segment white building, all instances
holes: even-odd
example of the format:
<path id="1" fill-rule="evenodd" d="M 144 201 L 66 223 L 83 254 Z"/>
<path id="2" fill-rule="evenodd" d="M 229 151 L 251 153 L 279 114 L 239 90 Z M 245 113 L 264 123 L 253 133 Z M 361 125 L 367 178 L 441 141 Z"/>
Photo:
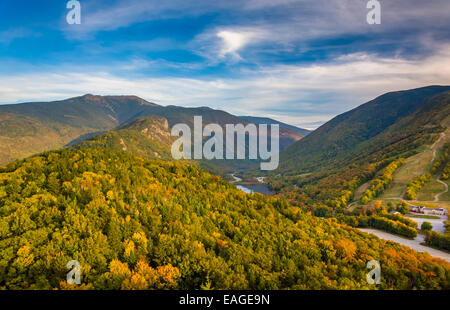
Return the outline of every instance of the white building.
<path id="1" fill-rule="evenodd" d="M 444 208 L 439 208 L 435 209 L 427 208 L 423 206 L 411 206 L 410 208 L 410 212 L 423 214 L 426 215 L 446 215 L 448 214 L 448 210 Z"/>

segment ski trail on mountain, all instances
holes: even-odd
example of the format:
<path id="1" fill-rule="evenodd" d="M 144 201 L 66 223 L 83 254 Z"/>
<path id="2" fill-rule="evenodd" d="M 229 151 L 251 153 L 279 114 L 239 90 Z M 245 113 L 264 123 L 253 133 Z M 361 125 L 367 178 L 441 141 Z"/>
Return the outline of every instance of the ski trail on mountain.
<path id="1" fill-rule="evenodd" d="M 432 162 L 434 162 L 435 158 L 436 158 L 437 148 L 438 143 L 444 138 L 446 137 L 446 133 L 444 132 L 442 132 L 438 140 L 435 141 L 431 147 L 431 148 L 433 151 L 433 157 L 431 161 Z"/>
<path id="2" fill-rule="evenodd" d="M 445 190 L 444 191 L 439 193 L 435 195 L 434 201 L 437 202 L 439 202 L 439 198 L 441 195 L 446 193 L 447 191 L 448 193 L 448 185 L 444 182 L 438 177 L 436 180 L 438 182 L 444 185 Z"/>
<path id="3" fill-rule="evenodd" d="M 439 175 L 436 179 L 437 182 L 444 185 L 444 191 L 443 191 L 439 193 L 435 194 L 434 198 L 434 202 L 439 202 L 439 197 L 447 192 L 448 192 L 448 185 L 440 179 Z M 431 163 L 432 163 L 435 161 L 437 152 L 437 146 L 440 141 L 447 136 L 445 132 L 442 132 L 438 140 L 433 144 L 431 148 L 433 149 L 433 157 Z"/>

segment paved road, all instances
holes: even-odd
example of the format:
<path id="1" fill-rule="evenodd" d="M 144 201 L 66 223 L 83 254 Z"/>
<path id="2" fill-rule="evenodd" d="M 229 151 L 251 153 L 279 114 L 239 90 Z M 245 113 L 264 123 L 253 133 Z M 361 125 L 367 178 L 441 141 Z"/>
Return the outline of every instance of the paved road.
<path id="1" fill-rule="evenodd" d="M 393 241 L 410 248 L 419 252 L 428 252 L 431 256 L 435 257 L 440 258 L 450 263 L 450 254 L 442 251 L 425 246 L 421 245 L 420 243 L 424 242 L 424 237 L 420 234 L 416 239 L 412 240 L 393 235 L 389 233 L 374 229 L 364 228 L 358 228 L 359 230 L 367 233 L 372 234 L 382 239 Z"/>
<path id="2" fill-rule="evenodd" d="M 242 179 L 234 175 L 234 173 L 229 175 L 234 179 L 231 183 L 234 183 L 242 181 Z"/>
<path id="3" fill-rule="evenodd" d="M 444 222 L 445 221 L 447 220 L 447 216 L 440 216 L 440 219 L 431 219 L 419 218 L 405 216 L 407 217 L 412 220 L 413 220 L 418 223 L 419 230 L 423 222 L 426 222 L 424 221 L 431 223 L 433 227 L 432 230 L 436 231 L 440 233 L 445 233 L 445 229 Z"/>

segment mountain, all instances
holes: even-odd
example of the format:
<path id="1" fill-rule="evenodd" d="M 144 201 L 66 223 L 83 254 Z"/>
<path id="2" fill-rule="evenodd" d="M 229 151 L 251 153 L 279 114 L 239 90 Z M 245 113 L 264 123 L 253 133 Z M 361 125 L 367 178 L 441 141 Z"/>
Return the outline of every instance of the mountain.
<path id="1" fill-rule="evenodd" d="M 0 150 L 0 165 L 44 151 L 59 148 L 69 144 L 75 144 L 81 141 L 111 130 L 124 123 L 139 117 L 150 116 L 157 116 L 164 117 L 170 127 L 178 123 L 185 123 L 192 127 L 194 116 L 202 116 L 204 125 L 214 123 L 222 125 L 229 124 L 241 124 L 248 125 L 248 121 L 223 111 L 206 108 L 189 108 L 174 106 L 160 106 L 135 96 L 105 96 L 86 95 L 79 97 L 71 98 L 66 100 L 50 102 L 36 102 L 6 105 L 0 105 L 0 142 L 3 146 Z M 280 128 L 280 147 L 283 149 L 302 138 L 300 134 L 285 128 Z"/>
<path id="2" fill-rule="evenodd" d="M 284 128 L 289 129 L 303 136 L 306 136 L 312 132 L 312 131 L 284 123 L 270 118 L 262 117 L 242 116 L 239 117 L 252 123 L 257 124 L 277 124 L 281 127 L 279 128 Z"/>
<path id="3" fill-rule="evenodd" d="M 43 121 L 61 123 L 73 127 L 85 127 L 99 129 L 108 128 L 113 125 L 117 125 L 135 117 L 135 115 L 151 107 L 158 107 L 158 105 L 146 101 L 136 96 L 97 96 L 88 94 L 83 96 L 60 101 L 48 102 L 35 102 L 6 105 L 0 105 L 0 113 L 9 113 L 31 117 Z"/>
<path id="4" fill-rule="evenodd" d="M 248 195 L 222 179 L 191 166 L 178 162 L 150 161 L 125 152 L 101 148 L 71 149 L 48 152 L 0 168 L 0 289 L 260 289 L 449 289 L 450 264 L 444 261 L 399 245 L 358 231 L 348 226 L 338 224 L 335 220 L 314 217 L 289 205 L 286 201 L 257 194 Z M 367 266 L 369 259 L 382 262 L 382 284 L 375 286 L 366 282 Z M 75 260 L 81 264 L 81 286 L 71 286 L 66 281 L 68 262 Z M 147 128 L 147 121 L 143 120 L 144 127 L 135 123 L 137 129 Z"/>
<path id="5" fill-rule="evenodd" d="M 302 172 L 308 172 L 332 168 L 352 162 L 387 157 L 407 151 L 425 143 L 433 134 L 443 130 L 441 123 L 449 114 L 449 108 L 450 86 L 431 86 L 412 90 L 388 93 L 339 116 L 326 123 L 309 135 L 291 146 L 280 154 L 281 160 L 280 171 L 290 174 Z"/>
<path id="6" fill-rule="evenodd" d="M 172 159 L 171 154 L 171 146 L 174 140 L 170 133 L 167 119 L 161 117 L 151 116 L 145 117 L 138 117 L 122 124 L 115 129 L 106 133 L 98 135 L 81 142 L 74 145 L 75 148 L 105 148 L 115 150 L 121 150 L 129 152 L 136 155 L 150 159 L 159 159 L 168 160 Z"/>
<path id="7" fill-rule="evenodd" d="M 355 197 L 358 189 L 363 193 L 367 190 L 363 185 L 369 186 L 369 181 L 373 181 L 367 201 L 377 196 L 388 187 L 392 179 L 392 173 L 401 165 L 393 165 L 397 168 L 383 174 L 383 169 L 395 161 L 399 163 L 406 159 L 409 169 L 420 171 L 427 170 L 431 164 L 430 160 L 424 161 L 416 161 L 408 158 L 425 151 L 429 151 L 450 124 L 450 86 L 430 86 L 411 90 L 388 93 L 332 119 L 307 136 L 281 152 L 279 169 L 273 172 L 268 181 L 272 190 L 279 193 L 291 202 L 310 210 L 327 206 L 341 213 Z"/>
<path id="8" fill-rule="evenodd" d="M 47 102 L 37 102 L 7 105 L 0 105 L 0 142 L 3 146 L 0 151 L 0 165 L 5 164 L 13 160 L 23 158 L 42 151 L 59 148 L 82 135 L 109 130 L 130 119 L 148 108 L 158 106 L 134 96 L 102 96 L 85 95 L 85 96 L 73 98 L 61 101 Z"/>

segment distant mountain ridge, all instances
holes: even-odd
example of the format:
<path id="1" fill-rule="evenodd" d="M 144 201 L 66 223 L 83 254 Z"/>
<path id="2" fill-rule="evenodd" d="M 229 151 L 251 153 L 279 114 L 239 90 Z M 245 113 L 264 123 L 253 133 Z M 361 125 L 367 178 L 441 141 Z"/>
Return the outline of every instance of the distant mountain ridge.
<path id="1" fill-rule="evenodd" d="M 270 118 L 264 117 L 243 116 L 240 116 L 240 118 L 244 119 L 252 123 L 259 124 L 277 124 L 281 126 L 279 127 L 283 127 L 294 131 L 304 136 L 306 136 L 312 132 L 312 131 L 307 129 L 301 128 L 281 122 Z"/>
<path id="2" fill-rule="evenodd" d="M 49 102 L 34 102 L 6 105 L 0 105 L 0 113 L 9 113 L 23 115 L 46 121 L 57 122 L 77 127 L 84 126 L 95 128 L 109 128 L 112 124 L 117 125 L 136 116 L 135 115 L 141 113 L 150 107 L 158 107 L 157 104 L 148 102 L 141 98 L 134 96 L 99 96 L 88 94 L 83 96 L 71 98 L 64 100 Z"/>
<path id="3" fill-rule="evenodd" d="M 189 108 L 177 106 L 170 106 L 164 107 L 135 96 L 100 96 L 88 94 L 83 96 L 71 98 L 64 100 L 49 102 L 35 102 L 5 105 L 0 105 L 0 143 L 4 146 L 0 151 L 0 165 L 44 151 L 60 148 L 68 144 L 75 144 L 111 130 L 126 122 L 140 117 L 151 116 L 158 116 L 166 119 L 170 128 L 177 123 L 184 123 L 193 128 L 193 116 L 202 116 L 204 125 L 214 123 L 224 126 L 226 124 L 250 124 L 247 120 L 238 117 L 224 111 L 207 108 Z M 303 136 L 288 128 L 280 128 L 280 148 L 283 149 L 302 138 Z"/>
<path id="4" fill-rule="evenodd" d="M 294 144 L 280 154 L 281 161 L 280 170 L 289 173 L 301 173 L 333 168 L 342 164 L 353 162 L 364 157 L 376 156 L 376 153 L 391 146 L 395 154 L 395 144 L 405 144 L 416 145 L 418 140 L 427 138 L 432 133 L 440 130 L 440 122 L 450 113 L 449 108 L 450 86 L 430 86 L 411 90 L 387 93 L 350 111 L 337 116 L 320 127 L 308 136 Z"/>
<path id="5" fill-rule="evenodd" d="M 407 160 L 428 150 L 450 126 L 450 86 L 431 86 L 422 88 L 384 94 L 352 110 L 338 116 L 323 125 L 309 135 L 284 150 L 280 154 L 280 164 L 278 169 L 270 173 L 268 180 L 271 190 L 310 211 L 314 211 L 324 205 L 337 212 L 342 212 L 356 196 L 360 197 L 360 191 L 365 191 L 363 185 L 375 179 L 387 165 L 395 161 Z M 431 162 L 415 162 L 416 167 L 410 168 L 426 171 Z M 390 182 L 379 186 L 373 197 L 384 191 Z M 385 177 L 389 180 L 393 175 Z"/>

